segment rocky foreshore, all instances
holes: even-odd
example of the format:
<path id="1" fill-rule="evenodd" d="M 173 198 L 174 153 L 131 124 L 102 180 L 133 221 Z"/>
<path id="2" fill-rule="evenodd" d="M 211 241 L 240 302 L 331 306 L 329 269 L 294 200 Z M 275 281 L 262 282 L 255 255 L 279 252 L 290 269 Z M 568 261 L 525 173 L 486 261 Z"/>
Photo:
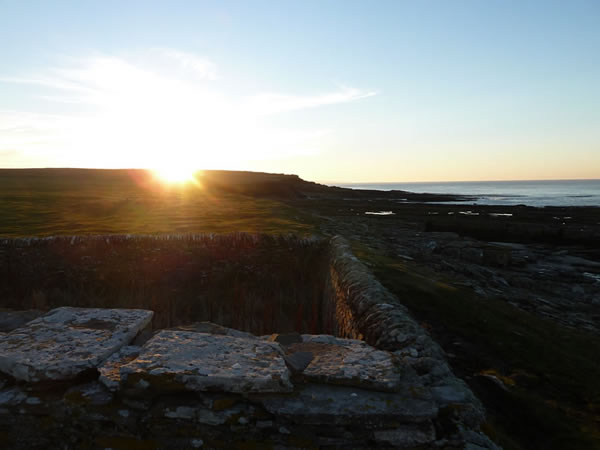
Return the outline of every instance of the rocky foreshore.
<path id="1" fill-rule="evenodd" d="M 408 202 L 398 198 L 354 197 L 291 202 L 294 207 L 311 213 L 323 235 L 341 234 L 351 241 L 355 252 L 385 286 L 401 299 L 413 315 L 445 350 L 453 371 L 466 381 L 488 411 L 488 428 L 496 441 L 508 448 L 596 448 L 598 444 L 598 390 L 596 380 L 600 372 L 597 355 L 600 350 L 600 207 L 547 207 L 474 205 L 470 203 Z"/>
<path id="2" fill-rule="evenodd" d="M 375 201 L 364 198 L 360 201 L 347 202 L 346 207 L 333 211 L 325 205 L 320 207 L 313 203 L 311 207 L 330 220 L 324 221 L 320 228 L 326 234 L 341 234 L 356 242 L 361 242 L 383 254 L 415 266 L 422 266 L 439 274 L 448 282 L 457 286 L 470 288 L 483 297 L 501 298 L 512 305 L 570 327 L 587 330 L 600 336 L 600 207 L 546 207 L 465 205 L 433 203 L 400 204 L 383 200 Z M 365 214 L 384 210 L 387 214 Z"/>

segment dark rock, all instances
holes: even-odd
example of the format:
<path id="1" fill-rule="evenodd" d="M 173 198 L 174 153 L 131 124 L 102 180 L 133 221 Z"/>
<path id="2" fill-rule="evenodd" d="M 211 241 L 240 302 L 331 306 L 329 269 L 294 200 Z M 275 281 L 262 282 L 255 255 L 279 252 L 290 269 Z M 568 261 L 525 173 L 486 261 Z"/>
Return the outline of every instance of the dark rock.
<path id="1" fill-rule="evenodd" d="M 426 390 L 412 389 L 407 385 L 405 393 L 387 393 L 340 386 L 309 384 L 294 397 L 270 396 L 263 397 L 262 402 L 267 411 L 280 417 L 286 417 L 297 423 L 310 424 L 338 424 L 345 423 L 366 426 L 380 426 L 386 423 L 416 423 L 425 422 L 434 417 L 437 412 L 437 408 Z"/>
<path id="2" fill-rule="evenodd" d="M 461 259 L 478 264 L 482 262 L 483 257 L 483 253 L 482 249 L 474 247 L 469 247 L 461 249 Z"/>
<path id="3" fill-rule="evenodd" d="M 20 327 L 44 314 L 44 311 L 38 310 L 10 311 L 12 310 L 0 310 L 0 332 L 9 332 L 15 329 Z"/>
<path id="4" fill-rule="evenodd" d="M 435 429 L 431 423 L 426 423 L 418 425 L 402 425 L 394 429 L 386 430 L 379 430 L 374 432 L 374 437 L 377 442 L 384 443 L 395 447 L 406 448 L 410 448 L 429 443 L 435 440 Z"/>
<path id="5" fill-rule="evenodd" d="M 292 373 L 296 374 L 300 373 L 306 369 L 313 359 L 314 356 L 312 352 L 299 351 L 285 356 L 284 359 L 286 364 Z"/>
<path id="6" fill-rule="evenodd" d="M 113 396 L 110 392 L 97 382 L 90 382 L 82 385 L 72 387 L 67 390 L 64 396 L 65 401 L 72 404 L 73 403 L 80 405 L 106 405 L 112 402 Z"/>
<path id="7" fill-rule="evenodd" d="M 432 394 L 435 399 L 439 402 L 443 404 L 462 403 L 468 399 L 467 395 L 468 387 L 465 385 L 457 384 L 452 385 L 438 386 L 432 388 Z"/>
<path id="8" fill-rule="evenodd" d="M 141 331 L 140 331 L 137 336 L 133 340 L 131 345 L 136 346 L 141 346 L 149 340 L 154 334 L 153 330 L 149 329 L 145 329 Z"/>
<path id="9" fill-rule="evenodd" d="M 483 264 L 496 267 L 506 267 L 510 265 L 511 261 L 511 253 L 510 249 L 500 246 L 493 246 L 489 245 L 483 248 L 482 262 Z"/>

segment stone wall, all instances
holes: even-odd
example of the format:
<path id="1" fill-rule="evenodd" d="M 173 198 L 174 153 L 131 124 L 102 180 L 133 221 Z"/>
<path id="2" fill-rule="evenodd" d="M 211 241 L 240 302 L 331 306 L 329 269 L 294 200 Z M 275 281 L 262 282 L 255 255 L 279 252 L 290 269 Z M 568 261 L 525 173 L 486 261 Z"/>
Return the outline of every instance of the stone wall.
<path id="1" fill-rule="evenodd" d="M 477 430 L 485 420 L 485 410 L 464 381 L 454 376 L 448 364 L 444 351 L 413 318 L 398 298 L 391 294 L 353 254 L 349 244 L 344 238 L 337 236 L 331 239 L 329 248 L 330 274 L 328 281 L 329 298 L 335 304 L 336 318 L 336 335 L 345 337 L 363 340 L 374 347 L 391 352 L 417 377 L 424 388 L 429 390 L 439 412 L 439 417 L 451 418 L 449 422 L 457 433 L 468 441 L 472 430 Z"/>
<path id="2" fill-rule="evenodd" d="M 46 307 L 61 303 L 82 306 L 120 306 L 140 310 L 59 308 L 0 337 L 0 447 L 57 447 L 166 448 L 215 447 L 228 448 L 496 448 L 478 429 L 484 421 L 484 409 L 463 381 L 452 375 L 443 351 L 413 319 L 399 300 L 383 287 L 356 257 L 343 237 L 322 240 L 237 234 L 222 236 L 133 237 L 85 237 L 3 241 L 0 246 L 3 306 L 36 306 L 42 296 Z M 202 302 L 219 292 L 208 314 L 205 306 L 185 309 L 185 302 Z M 157 309 L 145 298 L 154 288 L 163 296 Z M 240 313 L 240 300 L 246 295 L 258 299 Z M 174 288 L 179 290 L 174 304 L 163 306 Z M 154 310 L 154 333 L 146 329 L 152 313 L 142 309 Z M 265 314 L 267 302 L 274 302 L 277 314 Z M 233 322 L 253 334 L 228 328 Z M 207 318 L 221 324 L 193 323 Z M 255 273 L 258 283 L 247 282 Z"/>
<path id="3" fill-rule="evenodd" d="M 324 303 L 322 286 L 327 275 L 326 241 L 292 236 L 275 236 L 235 233 L 226 234 L 135 236 L 84 236 L 20 239 L 7 239 L 0 241 L 0 307 L 19 309 L 48 309 L 60 306 L 149 309 L 155 311 L 153 327 L 161 328 L 199 321 L 212 321 L 226 326 L 259 334 L 294 331 L 315 333 L 332 331 L 320 319 L 331 315 L 321 315 L 320 308 Z"/>

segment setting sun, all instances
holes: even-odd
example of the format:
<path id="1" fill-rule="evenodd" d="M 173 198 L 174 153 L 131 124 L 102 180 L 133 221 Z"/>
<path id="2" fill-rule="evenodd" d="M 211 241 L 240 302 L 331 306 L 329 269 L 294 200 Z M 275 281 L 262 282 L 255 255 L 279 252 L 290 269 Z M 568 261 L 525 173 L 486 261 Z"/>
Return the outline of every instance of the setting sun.
<path id="1" fill-rule="evenodd" d="M 180 166 L 170 166 L 154 169 L 153 172 L 157 178 L 164 182 L 172 184 L 181 184 L 191 182 L 196 182 L 195 173 L 196 171 L 182 165 Z"/>

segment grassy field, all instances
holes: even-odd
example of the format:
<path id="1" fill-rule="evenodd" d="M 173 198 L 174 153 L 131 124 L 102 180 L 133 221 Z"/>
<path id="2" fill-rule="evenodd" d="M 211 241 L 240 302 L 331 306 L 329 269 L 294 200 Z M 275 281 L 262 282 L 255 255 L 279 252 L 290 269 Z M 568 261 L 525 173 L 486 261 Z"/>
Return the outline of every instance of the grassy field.
<path id="1" fill-rule="evenodd" d="M 600 340 L 595 336 L 562 327 L 516 308 L 502 301 L 477 297 L 472 291 L 452 287 L 442 277 L 412 263 L 382 255 L 355 239 L 355 250 L 360 259 L 368 263 L 382 283 L 395 294 L 430 331 L 452 357 L 450 361 L 458 375 L 465 378 L 484 403 L 489 413 L 488 433 L 507 449 L 600 449 Z M 345 207 L 341 200 L 331 200 L 314 215 L 304 205 L 308 203 L 272 196 L 244 195 L 244 190 L 221 191 L 194 185 L 179 187 L 162 185 L 141 171 L 0 171 L 0 237 L 35 236 L 111 233 L 245 232 L 317 234 L 326 220 L 328 229 L 336 226 L 327 216 L 327 211 Z M 479 374 L 494 375 L 505 384 L 505 390 Z"/>
<path id="2" fill-rule="evenodd" d="M 8 237 L 86 234 L 133 233 L 152 234 L 157 233 L 220 232 L 243 231 L 248 232 L 308 234 L 312 231 L 309 218 L 278 200 L 225 192 L 216 193 L 197 185 L 171 186 L 161 183 L 142 171 L 59 170 L 41 171 L 5 171 L 0 171 L 0 236 Z"/>

